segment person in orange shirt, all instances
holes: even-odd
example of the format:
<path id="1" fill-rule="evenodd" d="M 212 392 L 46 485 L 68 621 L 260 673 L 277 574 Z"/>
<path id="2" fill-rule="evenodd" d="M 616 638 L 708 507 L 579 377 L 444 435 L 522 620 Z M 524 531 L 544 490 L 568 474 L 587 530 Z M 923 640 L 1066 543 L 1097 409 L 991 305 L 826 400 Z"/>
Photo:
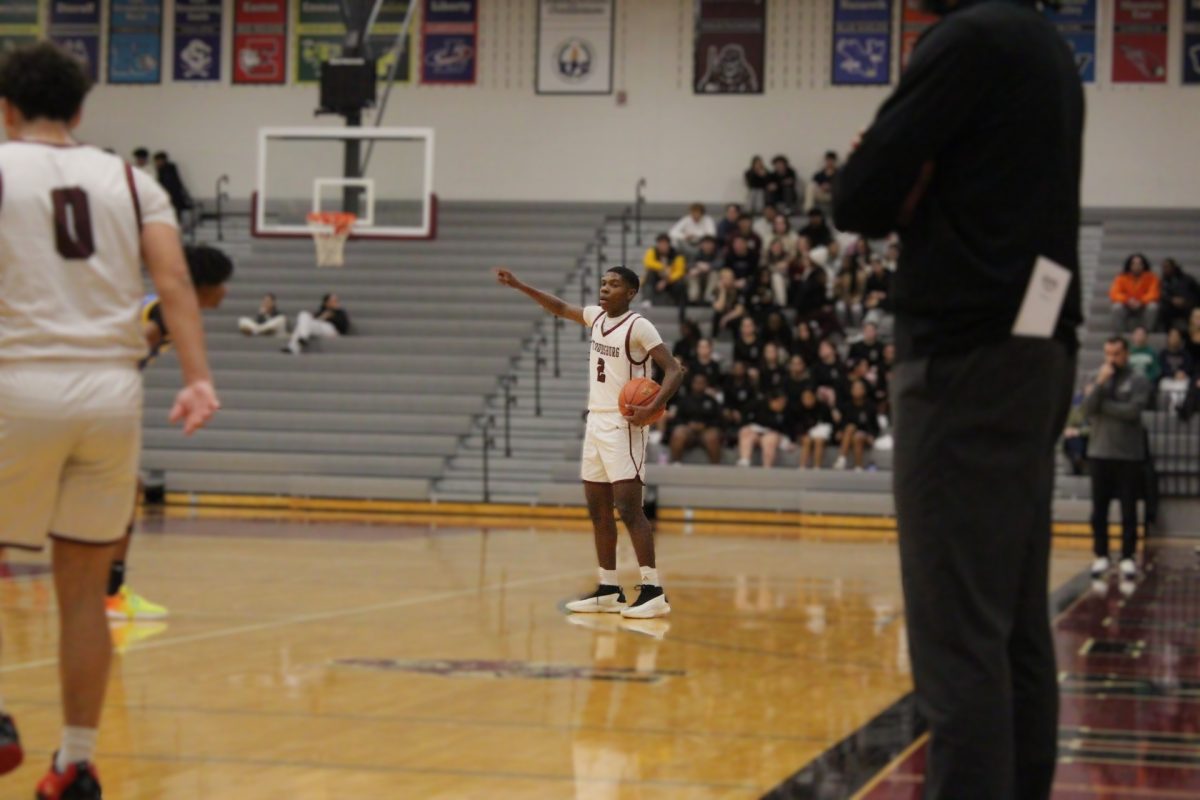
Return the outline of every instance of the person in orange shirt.
<path id="1" fill-rule="evenodd" d="M 1127 332 L 1131 327 L 1142 326 L 1149 328 L 1156 323 L 1161 290 L 1159 280 L 1149 267 L 1149 263 L 1144 255 L 1137 253 L 1127 257 L 1122 273 L 1115 278 L 1110 289 L 1110 298 L 1113 303 L 1114 328 L 1116 333 L 1121 334 Z"/>

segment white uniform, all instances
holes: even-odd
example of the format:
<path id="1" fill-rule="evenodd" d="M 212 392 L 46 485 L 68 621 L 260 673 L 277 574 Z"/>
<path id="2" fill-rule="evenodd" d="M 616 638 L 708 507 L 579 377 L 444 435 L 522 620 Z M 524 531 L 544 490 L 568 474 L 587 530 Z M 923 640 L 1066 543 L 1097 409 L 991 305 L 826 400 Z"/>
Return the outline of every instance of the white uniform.
<path id="1" fill-rule="evenodd" d="M 151 179 L 118 158 L 91 147 L 12 142 L 0 144 L 0 544 L 40 550 L 47 534 L 88 543 L 110 543 L 122 538 L 133 508 L 140 443 L 142 387 L 137 365 L 147 352 L 139 316 L 143 292 L 140 267 L 140 231 L 145 222 L 178 226 L 166 192 Z"/>
<path id="2" fill-rule="evenodd" d="M 632 427 L 619 410 L 619 396 L 626 383 L 634 377 L 649 377 L 649 352 L 662 343 L 662 338 L 650 321 L 631 311 L 617 318 L 609 318 L 599 306 L 590 306 L 583 309 L 584 322 L 591 328 L 588 417 L 582 453 L 581 477 L 584 482 L 597 483 L 643 482 L 646 444 L 646 428 Z"/>

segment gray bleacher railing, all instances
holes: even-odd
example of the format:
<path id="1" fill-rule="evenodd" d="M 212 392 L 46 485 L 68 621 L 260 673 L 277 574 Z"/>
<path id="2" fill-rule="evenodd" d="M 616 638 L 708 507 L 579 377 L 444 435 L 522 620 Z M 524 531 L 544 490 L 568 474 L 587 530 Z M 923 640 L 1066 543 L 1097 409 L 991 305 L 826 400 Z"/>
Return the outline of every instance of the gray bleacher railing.
<path id="1" fill-rule="evenodd" d="M 641 224 L 643 209 L 645 202 L 645 197 L 644 190 L 647 185 L 646 178 L 639 178 L 635 188 L 635 243 L 639 248 L 642 244 Z"/>
<path id="2" fill-rule="evenodd" d="M 560 337 L 561 331 L 565 324 L 563 318 L 555 316 L 552 321 L 553 343 L 553 358 L 554 376 L 556 379 L 561 378 L 560 345 Z"/>
<path id="3" fill-rule="evenodd" d="M 215 201 L 216 205 L 215 218 L 217 229 L 217 241 L 224 241 L 223 228 L 223 203 L 229 199 L 229 195 L 226 188 L 229 182 L 229 176 L 223 173 L 217 180 L 215 190 Z"/>
<path id="4" fill-rule="evenodd" d="M 1169 498 L 1191 498 L 1200 497 L 1200 425 L 1192 415 L 1186 421 L 1179 416 L 1177 408 L 1182 399 L 1178 393 L 1160 392 L 1157 399 L 1150 430 L 1151 455 L 1156 473 L 1159 496 Z"/>
<path id="5" fill-rule="evenodd" d="M 512 395 L 512 388 L 518 381 L 518 376 L 514 374 L 501 375 L 500 381 L 504 396 L 504 426 L 505 458 L 512 458 L 511 433 L 511 409 L 517 402 L 517 398 Z"/>
<path id="6" fill-rule="evenodd" d="M 482 426 L 482 499 L 483 503 L 489 503 L 491 498 L 490 491 L 490 481 L 489 458 L 491 449 L 495 446 L 495 440 L 493 434 L 495 423 L 494 415 L 489 414 L 484 416 L 481 422 Z"/>
<path id="7" fill-rule="evenodd" d="M 534 415 L 538 417 L 542 416 L 541 373 L 542 368 L 547 363 L 545 358 L 542 355 L 542 349 L 546 343 L 544 335 L 538 334 L 534 341 Z"/>

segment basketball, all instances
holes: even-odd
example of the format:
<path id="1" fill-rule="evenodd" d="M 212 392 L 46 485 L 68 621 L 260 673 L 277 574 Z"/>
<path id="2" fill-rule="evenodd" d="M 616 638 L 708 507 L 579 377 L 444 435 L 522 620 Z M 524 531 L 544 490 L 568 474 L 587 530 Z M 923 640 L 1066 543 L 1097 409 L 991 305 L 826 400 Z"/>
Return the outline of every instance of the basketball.
<path id="1" fill-rule="evenodd" d="M 627 409 L 631 405 L 641 406 L 652 402 L 659 392 L 661 387 L 653 379 L 641 377 L 632 379 L 626 383 L 621 392 L 619 399 L 619 411 L 624 416 L 630 416 L 632 412 Z M 647 424 L 652 424 L 660 419 L 665 412 L 665 407 L 649 420 Z"/>

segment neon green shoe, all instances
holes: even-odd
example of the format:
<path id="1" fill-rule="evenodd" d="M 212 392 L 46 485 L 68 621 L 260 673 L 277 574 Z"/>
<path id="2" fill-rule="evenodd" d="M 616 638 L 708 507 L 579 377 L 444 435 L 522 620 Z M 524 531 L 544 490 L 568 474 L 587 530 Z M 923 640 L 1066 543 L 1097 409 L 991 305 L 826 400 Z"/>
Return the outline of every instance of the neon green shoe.
<path id="1" fill-rule="evenodd" d="M 135 621 L 163 619 L 169 615 L 168 609 L 161 605 L 149 601 L 132 590 L 126 585 L 121 588 L 117 595 L 106 597 L 107 616 L 111 619 Z"/>

